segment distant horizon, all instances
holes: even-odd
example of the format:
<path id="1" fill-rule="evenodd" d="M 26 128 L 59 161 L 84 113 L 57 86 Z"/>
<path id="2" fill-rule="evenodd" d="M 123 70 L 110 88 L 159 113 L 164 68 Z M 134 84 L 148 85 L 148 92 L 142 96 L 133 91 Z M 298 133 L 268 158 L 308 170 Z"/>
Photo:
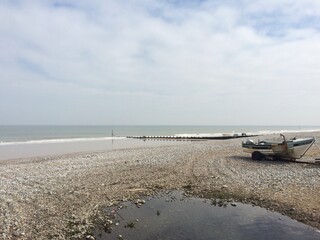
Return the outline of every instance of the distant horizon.
<path id="1" fill-rule="evenodd" d="M 12 125 L 8 126 L 0 125 L 0 145 L 14 144 L 35 143 L 34 141 L 41 143 L 56 141 L 60 142 L 68 140 L 68 141 L 101 140 L 114 136 L 120 137 L 129 136 L 170 136 L 178 134 L 206 134 L 229 133 L 258 133 L 265 134 L 297 132 L 320 132 L 320 126 L 269 126 L 263 125 L 259 126 L 231 125 L 23 125 Z"/>

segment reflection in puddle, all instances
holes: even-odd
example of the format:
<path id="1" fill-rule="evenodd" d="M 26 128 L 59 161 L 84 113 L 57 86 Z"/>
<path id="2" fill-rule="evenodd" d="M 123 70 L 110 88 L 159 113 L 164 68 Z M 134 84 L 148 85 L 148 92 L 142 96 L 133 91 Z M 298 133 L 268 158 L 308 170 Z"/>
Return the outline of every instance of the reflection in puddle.
<path id="1" fill-rule="evenodd" d="M 139 200 L 134 203 L 128 202 L 116 207 L 106 209 L 106 214 L 112 217 L 110 219 L 112 228 L 110 234 L 101 229 L 96 229 L 95 234 L 97 239 L 128 239 L 132 240 L 151 239 L 252 239 L 257 239 L 261 240 L 266 239 L 286 239 L 295 240 L 320 239 L 320 233 L 314 229 L 280 214 L 272 212 L 262 208 L 240 203 L 214 201 L 207 199 L 185 197 L 182 192 L 176 191 L 169 194 L 160 194 L 154 197 L 143 200 Z"/>

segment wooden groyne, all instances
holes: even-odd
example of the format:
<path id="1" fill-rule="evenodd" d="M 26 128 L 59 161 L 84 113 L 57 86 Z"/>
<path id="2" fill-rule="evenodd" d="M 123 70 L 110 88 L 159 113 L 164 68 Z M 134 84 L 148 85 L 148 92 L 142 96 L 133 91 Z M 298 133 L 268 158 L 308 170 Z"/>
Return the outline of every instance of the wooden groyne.
<path id="1" fill-rule="evenodd" d="M 182 135 L 164 136 L 126 136 L 126 138 L 139 139 L 159 139 L 178 140 L 224 140 L 237 138 L 241 138 L 259 136 L 257 135 L 248 134 L 244 133 L 240 133 L 242 134 L 230 134 L 212 135 L 213 136 L 207 135 L 204 136 L 200 135 L 191 135 L 193 134 L 187 135 Z"/>

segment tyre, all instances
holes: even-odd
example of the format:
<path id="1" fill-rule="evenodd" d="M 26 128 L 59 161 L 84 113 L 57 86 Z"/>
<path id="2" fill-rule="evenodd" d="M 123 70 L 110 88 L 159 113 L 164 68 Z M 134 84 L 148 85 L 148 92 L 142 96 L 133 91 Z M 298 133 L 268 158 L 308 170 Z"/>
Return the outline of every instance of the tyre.
<path id="1" fill-rule="evenodd" d="M 263 156 L 260 152 L 256 151 L 257 152 L 253 152 L 252 155 L 252 160 L 262 160 L 263 158 Z"/>

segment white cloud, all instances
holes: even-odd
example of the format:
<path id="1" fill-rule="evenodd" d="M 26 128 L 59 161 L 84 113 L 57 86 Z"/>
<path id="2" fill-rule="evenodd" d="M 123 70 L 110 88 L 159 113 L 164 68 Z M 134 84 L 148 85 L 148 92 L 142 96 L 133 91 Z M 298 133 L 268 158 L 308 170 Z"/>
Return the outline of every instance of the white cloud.
<path id="1" fill-rule="evenodd" d="M 11 92 L 11 96 L 1 97 L 4 104 L 0 105 L 0 114 L 7 117 L 0 120 L 0 124 L 23 123 L 24 117 L 17 118 L 18 114 L 12 114 L 4 107 L 13 105 L 24 107 L 23 90 L 32 96 L 31 105 L 37 102 L 30 114 L 34 113 L 34 117 L 25 118 L 27 123 L 39 123 L 39 114 L 45 112 L 47 103 L 54 108 L 53 112 L 69 112 L 69 108 L 64 108 L 63 101 L 79 109 L 74 113 L 54 120 L 58 123 L 83 123 L 80 119 L 82 106 L 97 105 L 96 110 L 90 109 L 90 115 L 84 118 L 84 123 L 166 124 L 316 124 L 320 117 L 304 105 L 314 106 L 320 84 L 318 77 L 320 73 L 320 41 L 319 27 L 313 22 L 319 19 L 320 5 L 315 1 L 247 1 L 235 2 L 205 1 L 186 6 L 160 1 L 140 1 L 133 4 L 129 1 L 25 1 L 15 4 L 8 2 L 0 4 L 0 68 L 2 73 L 0 93 Z M 100 112 L 102 106 L 117 109 L 117 117 L 108 123 L 109 116 Z M 257 114 L 262 105 L 267 114 Z M 42 116 L 41 121 L 53 123 L 50 119 Z M 163 118 L 169 113 L 176 113 L 172 118 Z M 43 91 L 47 92 L 49 97 L 43 96 Z M 282 102 L 286 103 L 282 112 Z M 128 108 L 132 114 L 127 114 Z"/>

